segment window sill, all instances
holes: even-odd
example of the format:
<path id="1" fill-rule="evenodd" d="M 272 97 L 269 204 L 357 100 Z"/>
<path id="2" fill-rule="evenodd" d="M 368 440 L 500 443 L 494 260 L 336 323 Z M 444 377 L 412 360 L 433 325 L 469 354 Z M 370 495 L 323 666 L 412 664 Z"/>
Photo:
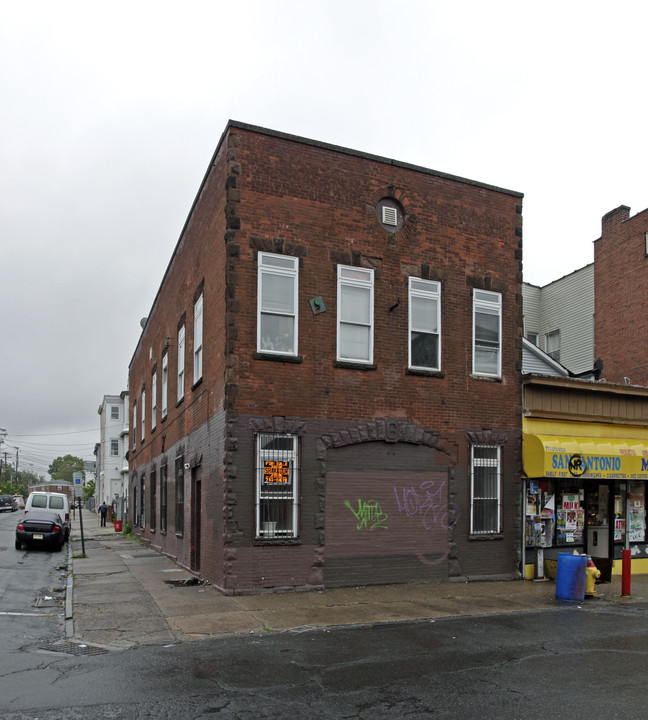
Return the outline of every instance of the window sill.
<path id="1" fill-rule="evenodd" d="M 183 404 L 184 400 L 184 396 L 179 400 L 178 400 L 175 406 L 177 408 L 181 406 Z"/>
<path id="2" fill-rule="evenodd" d="M 373 371 L 377 370 L 377 365 L 344 361 L 335 361 L 334 367 L 338 368 L 347 369 L 367 371 Z"/>
<path id="3" fill-rule="evenodd" d="M 299 364 L 303 362 L 303 357 L 298 355 L 274 354 L 259 352 L 254 352 L 254 359 L 279 362 Z"/>
<path id="4" fill-rule="evenodd" d="M 262 538 L 255 538 L 252 544 L 256 547 L 267 546 L 269 545 L 274 546 L 299 546 L 303 544 L 301 538 L 270 538 L 266 539 Z"/>
<path id="5" fill-rule="evenodd" d="M 202 375 L 191 387 L 191 391 L 193 391 L 202 384 L 203 380 L 203 379 Z"/>
<path id="6" fill-rule="evenodd" d="M 485 541 L 504 540 L 504 534 L 500 532 L 497 533 L 469 534 L 468 539 L 470 541 Z"/>
<path id="7" fill-rule="evenodd" d="M 419 376 L 434 377 L 445 378 L 445 372 L 441 371 L 407 368 L 405 373 L 408 375 Z"/>
<path id="8" fill-rule="evenodd" d="M 474 373 L 470 375 L 471 379 L 482 381 L 486 381 L 498 383 L 503 383 L 503 378 L 500 376 L 493 376 L 485 375 Z"/>

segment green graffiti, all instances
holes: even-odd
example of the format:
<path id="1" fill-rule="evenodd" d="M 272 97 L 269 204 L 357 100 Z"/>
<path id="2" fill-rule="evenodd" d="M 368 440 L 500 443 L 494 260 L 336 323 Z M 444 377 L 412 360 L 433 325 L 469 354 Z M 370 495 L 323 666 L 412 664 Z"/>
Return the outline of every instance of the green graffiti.
<path id="1" fill-rule="evenodd" d="M 356 511 L 350 501 L 346 500 L 345 505 L 353 514 L 357 521 L 356 530 L 367 529 L 371 531 L 378 528 L 387 530 L 388 526 L 384 523 L 388 520 L 388 515 L 382 511 L 380 504 L 375 500 L 365 501 L 357 499 L 358 506 Z"/>

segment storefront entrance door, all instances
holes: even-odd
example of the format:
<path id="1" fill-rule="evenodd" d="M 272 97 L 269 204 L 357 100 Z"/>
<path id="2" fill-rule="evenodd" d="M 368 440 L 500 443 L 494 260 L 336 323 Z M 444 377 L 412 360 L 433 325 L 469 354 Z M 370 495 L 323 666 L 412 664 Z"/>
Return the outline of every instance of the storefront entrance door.
<path id="1" fill-rule="evenodd" d="M 586 552 L 592 559 L 601 573 L 600 581 L 611 582 L 613 555 L 613 531 L 610 527 L 610 517 L 614 517 L 613 510 L 610 506 L 610 490 L 607 484 L 586 486 L 586 494 L 585 498 L 586 508 Z"/>

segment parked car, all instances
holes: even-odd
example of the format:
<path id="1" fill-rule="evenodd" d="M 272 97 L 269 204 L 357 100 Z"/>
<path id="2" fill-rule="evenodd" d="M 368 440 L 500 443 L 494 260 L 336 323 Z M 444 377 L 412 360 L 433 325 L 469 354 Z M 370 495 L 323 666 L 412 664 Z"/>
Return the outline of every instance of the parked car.
<path id="1" fill-rule="evenodd" d="M 32 511 L 19 522 L 16 529 L 15 547 L 19 551 L 24 543 L 29 547 L 50 547 L 56 551 L 60 551 L 65 544 L 66 536 L 65 522 L 58 512 L 39 508 Z"/>
<path id="2" fill-rule="evenodd" d="M 20 495 L 15 495 L 13 496 L 15 509 L 20 510 L 24 510 L 25 504 L 24 498 Z"/>
<path id="3" fill-rule="evenodd" d="M 0 512 L 11 512 L 15 510 L 14 505 L 13 497 L 10 495 L 0 495 Z"/>
<path id="4" fill-rule="evenodd" d="M 34 509 L 42 509 L 53 510 L 60 513 L 65 523 L 65 527 L 66 535 L 65 540 L 69 539 L 70 507 L 68 496 L 62 493 L 58 493 L 43 491 L 34 491 L 29 494 L 25 507 L 25 515 L 29 514 Z"/>

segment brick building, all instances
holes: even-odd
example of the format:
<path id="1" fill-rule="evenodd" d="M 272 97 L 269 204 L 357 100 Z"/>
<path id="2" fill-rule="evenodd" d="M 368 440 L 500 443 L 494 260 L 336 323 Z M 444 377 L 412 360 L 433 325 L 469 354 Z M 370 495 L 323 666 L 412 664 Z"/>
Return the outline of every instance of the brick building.
<path id="1" fill-rule="evenodd" d="M 642 385 L 648 385 L 648 357 L 645 349 L 648 342 L 648 276 L 644 265 L 648 263 L 648 209 L 630 217 L 630 207 L 621 206 L 606 214 L 602 219 L 601 237 L 594 242 L 594 332 L 595 356 L 603 361 L 603 377 L 609 382 Z"/>
<path id="2" fill-rule="evenodd" d="M 230 121 L 214 154 L 171 259 L 130 364 L 130 517 L 142 540 L 204 576 L 224 592 L 491 577 L 515 578 L 520 572 L 522 537 L 519 476 L 521 463 L 521 194 L 400 162 Z"/>

